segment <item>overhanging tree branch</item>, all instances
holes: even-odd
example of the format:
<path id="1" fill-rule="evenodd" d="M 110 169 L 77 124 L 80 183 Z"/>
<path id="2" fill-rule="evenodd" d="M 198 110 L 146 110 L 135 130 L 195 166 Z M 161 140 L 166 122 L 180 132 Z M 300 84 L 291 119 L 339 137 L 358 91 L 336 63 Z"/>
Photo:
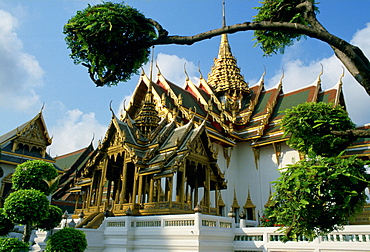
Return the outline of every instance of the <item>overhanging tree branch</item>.
<path id="1" fill-rule="evenodd" d="M 351 129 L 353 130 L 339 131 L 331 131 L 332 134 L 338 136 L 349 136 L 355 138 L 355 139 L 358 138 L 370 137 L 370 130 L 363 130 Z"/>
<path id="2" fill-rule="evenodd" d="M 334 35 L 325 30 L 314 28 L 313 27 L 296 23 L 262 21 L 264 22 L 246 22 L 223 27 L 204 32 L 191 36 L 170 36 L 164 35 L 168 32 L 165 29 L 161 28 L 161 33 L 158 38 L 148 43 L 148 46 L 155 45 L 177 44 L 180 45 L 190 45 L 194 43 L 215 37 L 225 33 L 230 34 L 243 31 L 256 30 L 283 31 L 298 33 L 305 35 L 309 37 L 318 39 L 330 45 L 335 52 L 335 54 L 338 58 L 346 67 L 351 74 L 365 89 L 370 96 L 370 65 L 369 61 L 361 50 L 361 49 Z"/>

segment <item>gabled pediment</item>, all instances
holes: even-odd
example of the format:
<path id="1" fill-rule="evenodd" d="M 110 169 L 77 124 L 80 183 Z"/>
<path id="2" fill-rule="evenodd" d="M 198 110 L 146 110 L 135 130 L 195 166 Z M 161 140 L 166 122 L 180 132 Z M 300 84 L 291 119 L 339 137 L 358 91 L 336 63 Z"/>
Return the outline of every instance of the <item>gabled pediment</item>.
<path id="1" fill-rule="evenodd" d="M 17 150 L 21 149 L 23 154 L 27 153 L 31 153 L 33 151 L 39 152 L 39 154 L 44 158 L 46 155 L 46 147 L 52 143 L 52 139 L 50 138 L 41 112 L 39 112 L 34 118 L 13 130 L 2 136 L 0 136 L 0 144 L 3 146 L 7 145 L 10 152 L 17 152 Z"/>
<path id="2" fill-rule="evenodd" d="M 37 118 L 39 119 L 33 121 L 30 123 L 24 128 L 15 135 L 17 135 L 17 139 L 20 143 L 21 142 L 29 143 L 41 146 L 47 146 L 51 144 L 51 140 L 48 135 L 45 124 L 44 125 L 43 120 L 40 119 L 42 118 Z"/>

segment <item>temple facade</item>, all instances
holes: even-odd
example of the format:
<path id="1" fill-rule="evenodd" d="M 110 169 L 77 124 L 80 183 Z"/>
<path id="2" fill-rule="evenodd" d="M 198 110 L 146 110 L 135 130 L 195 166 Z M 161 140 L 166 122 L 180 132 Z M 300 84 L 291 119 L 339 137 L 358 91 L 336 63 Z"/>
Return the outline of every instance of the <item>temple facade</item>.
<path id="1" fill-rule="evenodd" d="M 108 212 L 113 215 L 149 215 L 194 213 L 194 208 L 200 208 L 203 213 L 219 215 L 219 191 L 227 188 L 224 176 L 217 164 L 217 159 L 206 131 L 206 119 L 198 125 L 195 121 L 196 112 L 191 114 L 185 124 L 178 124 L 175 117 L 166 116 L 160 119 L 153 100 L 152 86 L 149 82 L 143 101 L 134 121 L 127 112 L 123 118 L 119 119 L 112 113 L 112 119 L 104 139 L 99 145 L 96 152 L 80 171 L 73 188 L 69 189 L 70 193 L 76 192 L 82 196 L 83 208 L 76 210 L 77 214 L 83 213 L 89 217 L 80 225 L 85 225 L 91 218 L 101 218 L 104 213 Z"/>
<path id="2" fill-rule="evenodd" d="M 0 204 L 0 208 L 2 207 L 5 199 L 12 191 L 12 175 L 17 165 L 29 160 L 42 160 L 54 164 L 55 160 L 47 153 L 46 149 L 52 142 L 52 138 L 50 138 L 42 114 L 42 109 L 35 117 L 20 126 L 9 132 L 0 136 Z M 55 166 L 58 171 L 62 172 L 60 169 Z"/>
<path id="3" fill-rule="evenodd" d="M 156 80 L 150 80 L 143 71 L 128 107 L 118 118 L 112 111 L 112 119 L 104 138 L 84 166 L 78 170 L 73 183 L 69 185 L 67 192 L 78 196 L 82 206 L 76 209 L 75 213 L 86 218 L 80 226 L 97 228 L 105 216 L 176 214 L 184 214 L 198 212 L 213 215 L 225 216 L 232 215 L 238 223 L 240 216 L 247 219 L 247 226 L 257 226 L 264 209 L 271 202 L 272 184 L 280 175 L 279 169 L 300 159 L 302 155 L 285 144 L 289 136 L 284 137 L 278 123 L 284 114 L 284 110 L 305 102 L 328 102 L 345 107 L 342 89 L 342 77 L 328 90 L 321 90 L 321 73 L 314 77 L 312 84 L 288 93 L 283 93 L 283 76 L 273 88 L 266 89 L 264 85 L 264 73 L 256 84 L 251 86 L 244 79 L 231 50 L 227 35 L 223 34 L 221 40 L 218 55 L 206 81 L 200 72 L 199 84 L 195 85 L 186 75 L 185 86 L 182 88 L 168 80 L 159 71 Z M 363 148 L 350 147 L 346 155 L 359 154 L 365 159 L 369 158 L 369 139 L 359 139 Z M 370 224 L 368 219 L 359 224 Z"/>

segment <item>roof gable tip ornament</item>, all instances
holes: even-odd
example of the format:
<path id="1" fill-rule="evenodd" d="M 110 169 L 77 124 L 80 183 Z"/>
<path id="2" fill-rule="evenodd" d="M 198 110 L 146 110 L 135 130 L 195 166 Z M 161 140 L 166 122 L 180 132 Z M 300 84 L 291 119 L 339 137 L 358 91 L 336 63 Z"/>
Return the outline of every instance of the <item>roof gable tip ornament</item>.
<path id="1" fill-rule="evenodd" d="M 265 65 L 263 65 L 264 69 L 264 71 L 261 76 L 259 80 L 256 85 L 263 85 L 264 84 L 264 80 L 266 73 L 266 69 Z"/>
<path id="2" fill-rule="evenodd" d="M 334 101 L 335 104 L 339 104 L 340 102 L 340 98 L 342 90 L 343 80 L 343 78 L 345 74 L 345 69 L 342 65 L 342 74 L 339 79 L 337 83 L 334 88 L 335 89 L 337 90 L 336 95 L 336 97 Z"/>
<path id="3" fill-rule="evenodd" d="M 342 81 L 345 74 L 345 68 L 342 66 L 341 65 L 342 69 L 342 75 L 341 75 L 337 84 L 338 85 L 340 86 L 344 83 Z"/>
<path id="4" fill-rule="evenodd" d="M 273 87 L 270 89 L 277 89 L 281 91 L 282 91 L 282 81 L 285 76 L 283 67 L 282 70 L 282 76 L 280 78 L 278 83 Z"/>
<path id="5" fill-rule="evenodd" d="M 141 67 L 141 76 L 145 76 L 146 74 L 143 67 Z"/>
<path id="6" fill-rule="evenodd" d="M 162 74 L 159 67 L 157 63 L 158 63 L 157 60 L 155 65 L 157 69 L 157 75 L 162 75 Z"/>
<path id="7" fill-rule="evenodd" d="M 279 85 L 283 84 L 282 83 L 283 78 L 285 77 L 284 68 L 282 68 L 282 75 L 279 81 Z"/>
<path id="8" fill-rule="evenodd" d="M 122 103 L 122 107 L 123 107 L 120 112 L 120 120 L 123 121 L 126 117 L 127 112 L 126 105 L 126 99 L 124 99 Z"/>
<path id="9" fill-rule="evenodd" d="M 93 136 L 90 143 L 91 147 L 93 144 L 94 139 L 95 141 L 95 133 L 93 133 Z"/>
<path id="10" fill-rule="evenodd" d="M 194 119 L 196 115 L 196 107 L 194 106 L 195 107 L 190 107 L 188 112 L 186 116 L 184 117 L 189 121 L 185 124 L 192 124 L 194 121 Z M 193 110 L 194 108 L 194 112 Z"/>
<path id="11" fill-rule="evenodd" d="M 193 106 L 194 110 L 193 112 L 191 108 L 189 110 L 189 116 L 191 116 L 190 120 L 193 121 L 194 121 L 195 115 L 196 117 L 197 110 L 195 106 L 194 107 Z"/>
<path id="12" fill-rule="evenodd" d="M 202 73 L 200 69 L 200 60 L 198 63 L 198 71 L 200 75 L 199 77 L 200 79 L 204 79 Z"/>
<path id="13" fill-rule="evenodd" d="M 109 104 L 109 108 L 112 113 L 112 118 L 116 117 L 115 116 L 115 114 L 112 108 L 112 104 L 113 100 L 111 100 Z"/>
<path id="14" fill-rule="evenodd" d="M 186 70 L 186 61 L 184 64 L 184 72 L 186 76 L 186 81 L 189 81 L 189 76 Z"/>
<path id="15" fill-rule="evenodd" d="M 209 114 L 208 112 L 206 116 L 200 125 L 199 127 L 201 128 L 204 127 L 208 119 L 209 115 Z"/>
<path id="16" fill-rule="evenodd" d="M 45 102 L 43 102 L 42 106 L 39 112 L 39 114 L 41 114 L 45 106 Z"/>
<path id="17" fill-rule="evenodd" d="M 321 85 L 321 76 L 323 75 L 324 71 L 323 64 L 320 63 L 321 67 L 321 71 L 319 75 L 318 76 L 317 81 L 317 85 Z"/>

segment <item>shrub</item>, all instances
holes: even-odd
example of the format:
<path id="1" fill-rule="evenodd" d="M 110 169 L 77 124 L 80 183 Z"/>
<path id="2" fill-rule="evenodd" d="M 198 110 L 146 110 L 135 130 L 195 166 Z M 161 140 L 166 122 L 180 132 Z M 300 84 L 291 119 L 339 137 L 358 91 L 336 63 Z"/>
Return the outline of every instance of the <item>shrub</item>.
<path id="1" fill-rule="evenodd" d="M 16 238 L 0 238 L 0 252 L 19 252 L 23 251 L 25 252 L 29 250 L 29 246 L 27 243 L 20 241 Z"/>
<path id="2" fill-rule="evenodd" d="M 58 207 L 53 205 L 49 205 L 49 211 L 48 209 L 49 215 L 48 213 L 47 217 L 40 221 L 39 225 L 38 223 L 38 228 L 46 230 L 51 230 L 59 225 L 62 219 L 62 214 L 63 214 L 62 210 Z"/>
<path id="3" fill-rule="evenodd" d="M 9 231 L 13 229 L 14 225 L 11 220 L 7 219 L 3 211 L 3 209 L 0 209 L 0 236 L 3 236 L 9 233 Z"/>
<path id="4" fill-rule="evenodd" d="M 276 183 L 275 188 L 274 207 L 267 209 L 270 211 L 269 218 L 276 217 L 276 223 L 284 224 L 282 230 L 286 232 L 286 238 L 296 240 L 298 236 L 304 236 L 311 241 L 318 236 L 326 234 L 339 229 L 343 226 L 347 224 L 350 217 L 361 211 L 366 201 L 366 195 L 364 191 L 368 185 L 370 179 L 370 175 L 366 173 L 364 166 L 366 162 L 354 157 L 347 158 L 335 157 L 328 158 L 324 157 L 317 157 L 316 159 L 302 160 L 295 163 L 284 168 L 279 179 Z"/>
<path id="5" fill-rule="evenodd" d="M 30 224 L 32 225 L 42 219 L 48 216 L 49 202 L 43 192 L 33 189 L 28 190 L 22 190 L 16 191 L 11 193 L 5 201 L 4 206 L 5 216 L 15 223 L 24 224 Z"/>
<path id="6" fill-rule="evenodd" d="M 79 230 L 72 228 L 66 227 L 54 234 L 49 237 L 45 251 L 48 252 L 84 252 L 87 247 L 87 242 L 85 233 Z"/>
<path id="7" fill-rule="evenodd" d="M 332 131 L 342 131 L 354 129 L 355 125 L 348 116 L 347 113 L 341 106 L 320 102 L 313 102 L 309 103 L 303 103 L 290 109 L 285 110 L 285 115 L 281 122 L 281 127 L 284 131 L 284 136 L 291 135 L 287 142 L 289 146 L 311 157 L 316 157 L 317 155 L 329 157 L 338 155 L 347 148 L 350 143 L 354 140 L 352 137 L 344 136 L 337 136 L 332 134 Z"/>
<path id="8" fill-rule="evenodd" d="M 27 189 L 36 189 L 46 194 L 44 195 L 49 195 L 56 190 L 58 184 L 55 180 L 58 175 L 57 171 L 54 166 L 50 163 L 44 161 L 38 160 L 32 160 L 23 163 L 17 166 L 15 171 L 12 177 L 13 188 L 16 190 Z"/>

